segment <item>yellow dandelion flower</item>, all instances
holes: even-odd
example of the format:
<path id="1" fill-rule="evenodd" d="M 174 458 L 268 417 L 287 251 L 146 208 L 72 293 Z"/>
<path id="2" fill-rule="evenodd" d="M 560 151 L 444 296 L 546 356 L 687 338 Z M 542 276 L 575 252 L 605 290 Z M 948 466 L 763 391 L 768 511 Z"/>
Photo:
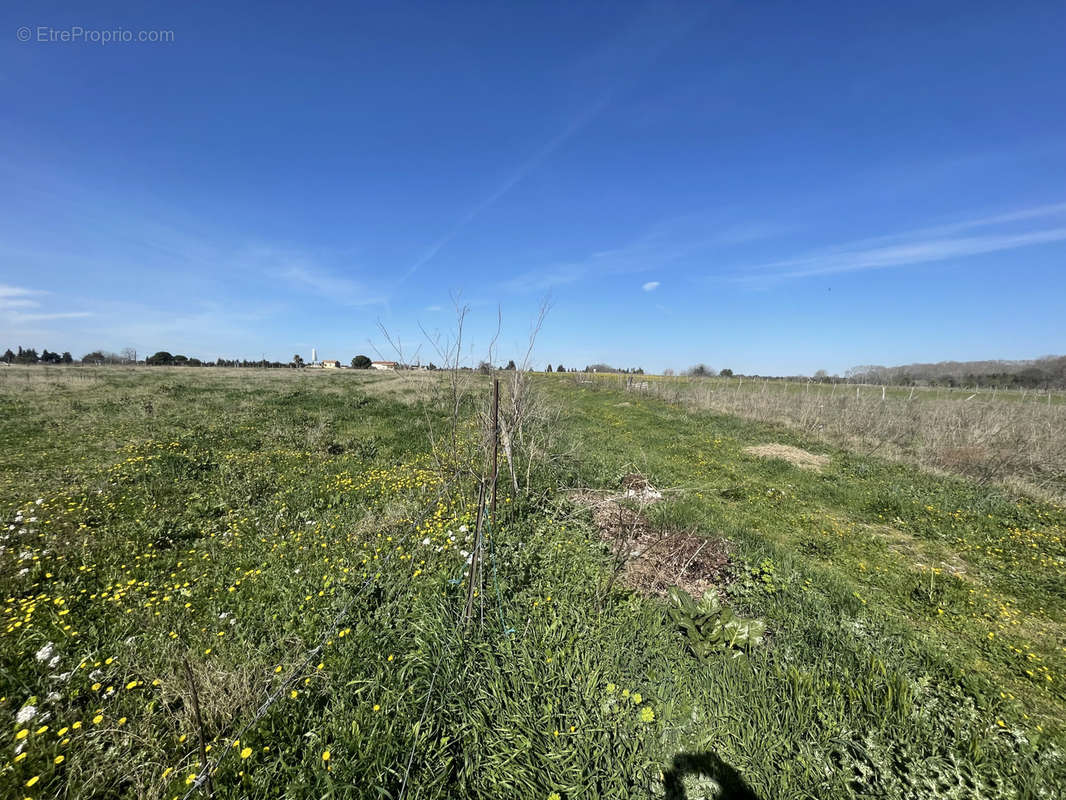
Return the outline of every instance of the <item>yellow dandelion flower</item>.
<path id="1" fill-rule="evenodd" d="M 246 759 L 250 757 L 252 753 L 252 748 L 246 746 L 240 751 L 240 756 L 242 760 Z"/>
<path id="2" fill-rule="evenodd" d="M 92 722 L 94 725 L 98 725 L 103 720 L 103 716 L 101 714 L 97 714 L 93 719 Z"/>
<path id="3" fill-rule="evenodd" d="M 24 784 L 28 787 L 32 787 L 39 781 L 40 777 L 38 774 L 38 776 L 33 776 Z"/>
<path id="4" fill-rule="evenodd" d="M 57 755 L 54 759 L 54 764 L 57 765 L 61 764 L 65 760 L 65 756 L 61 754 Z"/>

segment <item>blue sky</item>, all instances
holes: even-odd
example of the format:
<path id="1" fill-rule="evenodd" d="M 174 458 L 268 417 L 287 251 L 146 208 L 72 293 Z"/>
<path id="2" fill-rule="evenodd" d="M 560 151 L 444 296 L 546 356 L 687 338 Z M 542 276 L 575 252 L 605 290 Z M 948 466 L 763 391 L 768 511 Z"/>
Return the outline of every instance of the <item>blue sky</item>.
<path id="1" fill-rule="evenodd" d="M 357 353 L 392 357 L 378 323 L 426 361 L 434 356 L 421 330 L 446 332 L 454 325 L 453 294 L 469 305 L 468 357 L 482 358 L 502 311 L 498 361 L 520 356 L 540 302 L 552 299 L 534 362 L 684 368 L 698 362 L 764 375 L 842 371 L 855 364 L 1037 356 L 1066 350 L 1066 4 L 1049 3 L 345 3 L 304 11 L 283 3 L 226 4 L 226 10 L 145 4 L 10 2 L 0 12 L 0 342 L 83 353 L 96 348 L 287 360 L 296 352 L 348 360 Z M 79 25 L 84 31 L 173 31 L 167 43 L 47 41 Z"/>

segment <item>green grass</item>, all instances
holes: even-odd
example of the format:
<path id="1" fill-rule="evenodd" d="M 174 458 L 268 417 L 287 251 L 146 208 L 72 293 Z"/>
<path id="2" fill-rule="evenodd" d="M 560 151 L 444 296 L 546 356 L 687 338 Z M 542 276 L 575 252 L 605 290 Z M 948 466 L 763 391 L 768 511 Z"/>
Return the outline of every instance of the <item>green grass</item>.
<path id="1" fill-rule="evenodd" d="M 181 796 L 200 759 L 184 658 L 194 673 L 212 758 L 226 752 L 213 783 L 219 797 L 398 797 L 407 774 L 407 797 L 610 798 L 662 796 L 670 765 L 727 764 L 761 797 L 1056 797 L 1063 777 L 1065 512 L 1060 508 L 799 441 L 784 430 L 681 410 L 600 387 L 540 380 L 561 413 L 562 456 L 536 474 L 537 499 L 503 497 L 475 623 L 464 638 L 455 622 L 466 594 L 462 578 L 475 501 L 469 481 L 445 482 L 424 433 L 424 420 L 443 421 L 403 376 L 240 371 L 33 369 L 0 374 L 1 585 L 0 716 L 4 721 L 0 797 Z M 673 493 L 649 510 L 653 524 L 727 538 L 735 577 L 721 594 L 738 613 L 766 621 L 767 639 L 738 661 L 726 647 L 698 659 L 660 601 L 606 587 L 612 562 L 586 512 L 565 499 L 569 486 L 613 487 L 634 468 Z M 746 455 L 744 446 L 786 442 L 831 455 L 821 474 Z M 280 696 L 234 745 L 236 733 L 275 690 Z M 689 776 L 688 797 L 705 796 L 707 781 Z M 336 622 L 322 649 L 302 671 L 304 657 Z M 32 721 L 15 723 L 28 704 L 37 709 Z"/>

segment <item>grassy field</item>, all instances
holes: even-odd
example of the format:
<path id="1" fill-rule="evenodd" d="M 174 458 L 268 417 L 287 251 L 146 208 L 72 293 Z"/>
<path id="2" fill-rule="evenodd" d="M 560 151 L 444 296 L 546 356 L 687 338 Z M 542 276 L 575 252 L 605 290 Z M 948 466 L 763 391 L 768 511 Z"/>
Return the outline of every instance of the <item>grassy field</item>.
<path id="1" fill-rule="evenodd" d="M 447 413 L 425 390 L 427 376 L 237 370 L 11 368 L 0 373 L 0 580 L 4 588 L 0 654 L 0 709 L 5 731 L 0 797 L 182 797 L 194 788 L 205 757 L 214 766 L 211 790 L 220 797 L 526 798 L 759 797 L 1060 797 L 1066 773 L 1066 510 L 1056 504 L 828 446 L 789 429 L 677 405 L 609 385 L 542 376 L 534 385 L 556 412 L 554 451 L 532 470 L 529 487 L 502 492 L 471 626 L 459 626 L 476 504 L 477 406 L 462 405 L 457 443 L 434 450 L 425 430 L 448 425 Z M 722 555 L 710 580 L 720 602 L 678 608 L 623 576 L 604 518 L 579 499 L 594 492 L 654 539 L 685 531 Z M 817 470 L 746 451 L 763 444 L 792 445 L 825 457 Z M 620 481 L 636 473 L 651 481 L 663 500 L 637 505 L 621 496 Z"/>

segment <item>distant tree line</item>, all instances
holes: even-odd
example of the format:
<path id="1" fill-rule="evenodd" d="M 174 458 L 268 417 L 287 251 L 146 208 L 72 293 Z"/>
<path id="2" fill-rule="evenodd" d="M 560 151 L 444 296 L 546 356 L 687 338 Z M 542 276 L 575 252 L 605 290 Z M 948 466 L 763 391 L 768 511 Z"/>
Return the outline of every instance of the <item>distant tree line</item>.
<path id="1" fill-rule="evenodd" d="M 728 368 L 716 370 L 700 362 L 682 373 L 691 377 L 733 377 L 770 380 L 811 381 L 822 383 L 862 383 L 903 386 L 957 387 L 979 386 L 991 388 L 1066 389 L 1066 356 L 1046 356 L 1038 359 L 1010 361 L 999 360 L 958 362 L 918 363 L 892 367 L 869 365 L 856 366 L 846 371 L 843 377 L 819 370 L 812 375 L 761 375 L 739 374 Z M 61 353 L 18 346 L 16 350 L 8 348 L 0 358 L 5 364 L 56 364 L 178 366 L 199 367 L 298 368 L 306 365 L 298 353 L 289 362 L 220 358 L 208 361 L 160 350 L 139 362 L 136 349 L 126 348 L 118 353 L 97 349 L 76 360 L 68 350 Z M 601 362 L 584 366 L 584 373 L 631 374 L 642 375 L 646 372 L 641 367 L 617 368 Z M 497 368 L 483 360 L 476 368 L 460 367 L 464 371 L 476 370 L 485 374 L 498 370 L 517 370 L 514 359 Z M 350 366 L 355 369 L 369 369 L 372 364 L 370 357 L 360 354 L 351 359 Z M 577 368 L 548 364 L 546 372 L 578 372 Z M 431 363 L 424 367 L 398 364 L 397 368 L 437 370 L 437 366 Z M 674 369 L 665 369 L 663 375 L 674 376 Z"/>
<path id="2" fill-rule="evenodd" d="M 35 348 L 24 348 L 19 346 L 14 353 L 9 347 L 0 359 L 3 363 L 12 364 L 71 364 L 74 360 L 68 351 L 61 354 L 44 349 L 39 355 Z"/>
<path id="3" fill-rule="evenodd" d="M 641 375 L 645 374 L 644 370 L 640 367 L 620 368 L 613 367 L 607 364 L 601 363 L 595 363 L 597 364 L 587 365 L 582 371 L 586 373 L 630 374 L 637 374 Z"/>
<path id="4" fill-rule="evenodd" d="M 846 372 L 845 377 L 848 381 L 906 386 L 929 386 L 950 387 L 977 386 L 993 388 L 1066 389 L 1066 356 L 1047 356 L 1034 360 L 920 363 L 891 367 L 867 365 L 854 367 Z"/>

